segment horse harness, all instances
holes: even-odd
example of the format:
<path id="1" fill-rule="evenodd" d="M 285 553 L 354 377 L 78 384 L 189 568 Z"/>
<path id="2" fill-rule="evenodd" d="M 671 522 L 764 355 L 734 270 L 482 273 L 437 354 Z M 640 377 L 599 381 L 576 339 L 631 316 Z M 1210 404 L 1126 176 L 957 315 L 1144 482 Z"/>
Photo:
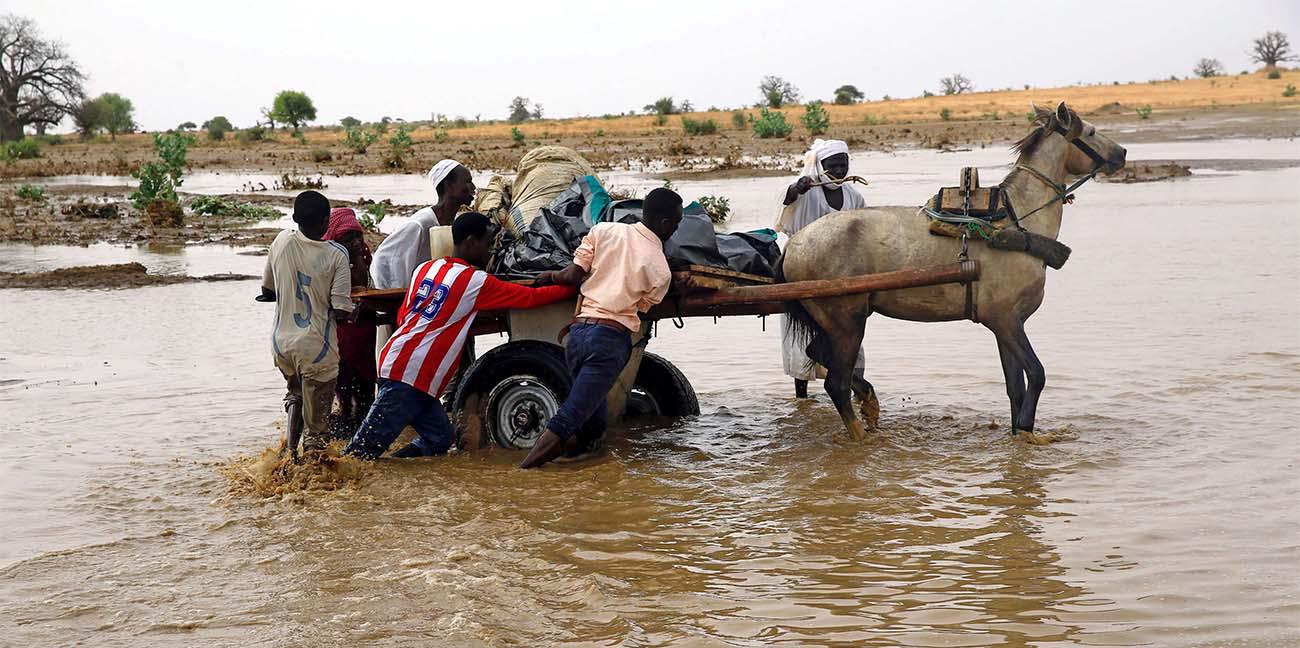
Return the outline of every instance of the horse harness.
<path id="1" fill-rule="evenodd" d="M 988 232 L 1000 229 L 995 223 L 1009 218 L 1019 232 L 1023 233 L 1024 249 L 1017 251 L 1030 252 L 1030 234 L 1021 222 L 1055 203 L 1072 204 L 1074 199 L 1073 192 L 1095 177 L 1108 162 L 1080 137 L 1070 138 L 1068 130 L 1053 118 L 1051 128 L 1092 160 L 1094 164 L 1092 170 L 1070 185 L 1057 183 L 1033 167 L 1018 162 L 997 187 L 979 188 L 977 168 L 969 167 L 962 168 L 960 186 L 941 188 L 932 200 L 935 207 L 923 206 L 923 210 L 932 221 L 932 225 L 960 228 L 961 247 L 960 262 L 969 260 L 968 245 L 970 235 L 977 234 L 987 242 L 992 242 L 993 236 Z M 1016 171 L 1022 171 L 1051 188 L 1055 196 L 1022 216 L 1017 214 L 1006 189 L 1006 185 Z M 965 318 L 975 322 L 979 322 L 975 300 L 974 282 L 965 282 Z M 931 233 L 939 233 L 932 226 Z"/>

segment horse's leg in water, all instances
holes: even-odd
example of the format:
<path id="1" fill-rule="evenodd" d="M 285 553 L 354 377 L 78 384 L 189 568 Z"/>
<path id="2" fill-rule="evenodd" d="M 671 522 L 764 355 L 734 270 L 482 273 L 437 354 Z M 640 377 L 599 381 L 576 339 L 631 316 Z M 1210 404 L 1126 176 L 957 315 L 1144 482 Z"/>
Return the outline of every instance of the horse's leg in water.
<path id="1" fill-rule="evenodd" d="M 1026 380 L 1026 388 L 1013 421 L 1013 430 L 1027 442 L 1036 445 L 1046 444 L 1051 441 L 1050 435 L 1035 434 L 1034 429 L 1037 405 L 1046 381 L 1045 371 L 1032 346 L 1024 330 L 1024 321 L 1014 320 L 1010 328 L 1007 340 L 1011 353 L 1023 372 Z"/>
<path id="2" fill-rule="evenodd" d="M 879 401 L 873 386 L 865 377 L 865 365 L 864 350 L 860 346 L 855 357 L 855 366 L 853 371 L 852 386 L 853 391 L 860 401 L 860 410 L 864 418 L 867 429 L 874 430 L 878 427 L 880 412 Z M 862 368 L 857 367 L 856 360 L 860 356 L 864 360 Z M 863 339 L 865 340 L 865 321 Z"/>
<path id="3" fill-rule="evenodd" d="M 826 333 L 822 343 L 809 345 L 809 356 L 827 369 L 825 388 L 840 415 L 848 433 L 853 440 L 860 441 L 865 437 L 865 431 L 852 406 L 853 371 L 865 330 L 865 315 L 854 315 L 841 318 L 818 318 L 818 322 Z"/>
<path id="4" fill-rule="evenodd" d="M 1020 408 L 1023 402 L 1026 388 L 1025 383 L 1024 372 L 1011 349 L 1011 344 L 995 331 L 999 355 L 1004 373 L 1007 394 L 1010 402 L 1012 426 L 1015 430 Z"/>

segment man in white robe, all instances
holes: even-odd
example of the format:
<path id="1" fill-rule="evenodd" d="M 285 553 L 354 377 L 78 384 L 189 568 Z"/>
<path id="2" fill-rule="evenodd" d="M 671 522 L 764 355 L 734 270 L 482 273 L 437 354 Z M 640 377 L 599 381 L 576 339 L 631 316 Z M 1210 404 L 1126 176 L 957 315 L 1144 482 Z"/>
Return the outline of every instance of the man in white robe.
<path id="1" fill-rule="evenodd" d="M 833 183 L 847 177 L 849 168 L 848 147 L 844 141 L 816 139 L 804 158 L 804 166 L 800 177 L 786 189 L 783 202 L 784 208 L 776 226 L 777 230 L 791 236 L 824 215 L 836 211 L 866 207 L 865 201 L 858 191 L 846 183 Z M 792 333 L 788 316 L 782 315 L 783 344 L 783 363 L 786 374 L 795 379 L 796 397 L 807 398 L 807 382 L 822 375 L 825 371 L 806 356 L 807 341 Z M 860 348 L 854 371 L 861 376 L 865 363 L 864 354 Z"/>

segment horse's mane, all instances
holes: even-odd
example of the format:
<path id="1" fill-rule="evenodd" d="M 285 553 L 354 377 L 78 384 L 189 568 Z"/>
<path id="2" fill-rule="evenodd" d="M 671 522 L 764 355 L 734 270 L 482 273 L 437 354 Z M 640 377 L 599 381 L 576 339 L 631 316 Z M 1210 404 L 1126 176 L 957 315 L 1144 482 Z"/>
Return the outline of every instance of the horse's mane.
<path id="1" fill-rule="evenodd" d="M 1025 136 L 1012 145 L 1012 150 L 1021 155 L 1028 155 L 1033 153 L 1046 135 L 1054 130 L 1056 118 L 1055 112 L 1034 106 L 1034 110 L 1036 114 L 1034 128 Z"/>

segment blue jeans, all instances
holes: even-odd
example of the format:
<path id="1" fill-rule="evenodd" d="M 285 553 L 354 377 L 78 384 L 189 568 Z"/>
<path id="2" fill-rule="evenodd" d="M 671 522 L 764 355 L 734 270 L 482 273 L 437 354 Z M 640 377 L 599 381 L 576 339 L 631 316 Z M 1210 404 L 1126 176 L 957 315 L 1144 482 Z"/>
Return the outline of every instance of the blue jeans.
<path id="1" fill-rule="evenodd" d="M 345 449 L 343 453 L 367 459 L 374 459 L 381 455 L 409 424 L 414 428 L 419 437 L 412 445 L 425 456 L 443 454 L 449 450 L 455 439 L 454 429 L 441 403 L 435 397 L 402 382 L 380 378 L 377 397 L 357 431 Z"/>
<path id="2" fill-rule="evenodd" d="M 632 348 L 630 334 L 605 326 L 579 323 L 572 326 L 566 341 L 566 362 L 573 377 L 573 383 L 566 399 L 546 427 L 566 441 L 581 430 L 585 442 L 602 434 L 605 427 L 607 394 L 629 359 Z"/>

